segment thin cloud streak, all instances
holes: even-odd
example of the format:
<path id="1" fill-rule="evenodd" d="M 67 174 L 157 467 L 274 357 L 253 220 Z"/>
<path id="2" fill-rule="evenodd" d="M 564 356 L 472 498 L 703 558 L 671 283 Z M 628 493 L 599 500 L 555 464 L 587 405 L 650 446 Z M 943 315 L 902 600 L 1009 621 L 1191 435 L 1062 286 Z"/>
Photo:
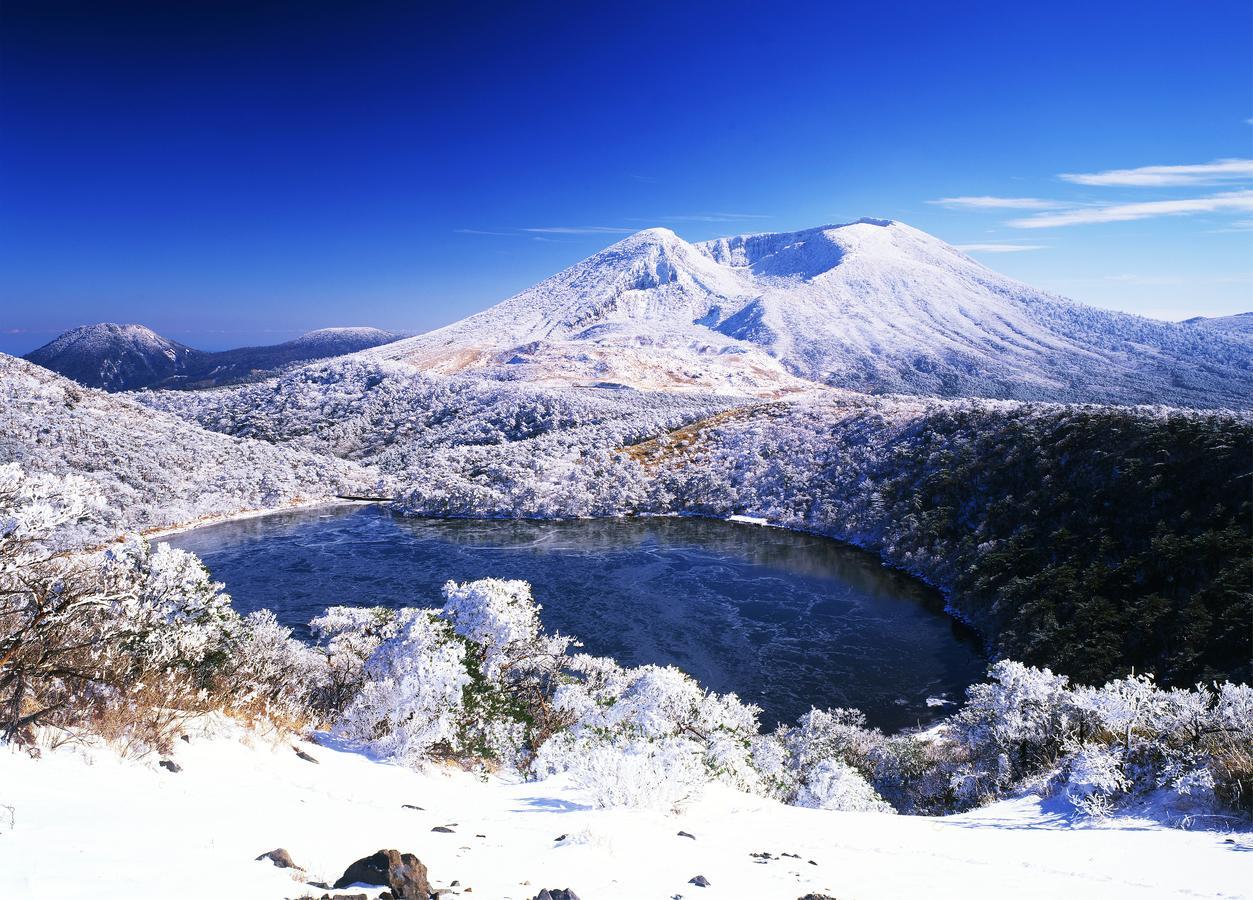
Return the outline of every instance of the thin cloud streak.
<path id="1" fill-rule="evenodd" d="M 676 215 L 656 217 L 655 221 L 670 222 L 701 222 L 714 223 L 769 219 L 771 215 L 742 213 L 730 213 L 715 212 L 709 213 L 686 215 Z"/>
<path id="2" fill-rule="evenodd" d="M 1000 243 L 972 243 L 954 245 L 955 249 L 968 253 L 1007 253 L 1048 249 L 1048 245 Z"/>
<path id="3" fill-rule="evenodd" d="M 598 234 L 629 234 L 634 233 L 636 229 L 619 227 L 601 226 L 551 226 L 549 227 L 531 227 L 520 229 L 522 232 L 538 234 L 562 234 L 575 235 Z"/>
<path id="4" fill-rule="evenodd" d="M 930 204 L 943 206 L 954 209 L 1011 209 L 1028 210 L 1037 209 L 1041 210 L 1063 208 L 1071 204 L 1061 202 L 1036 198 L 1013 198 L 990 196 L 961 196 L 925 201 Z"/>
<path id="5" fill-rule="evenodd" d="M 1009 221 L 1009 226 L 1027 229 L 1057 227 L 1072 225 L 1130 221 L 1167 216 L 1217 212 L 1242 211 L 1253 211 L 1253 190 L 1241 190 L 1197 198 L 1140 202 L 1081 208 L 1054 213 L 1047 213 Z"/>
<path id="6" fill-rule="evenodd" d="M 1225 184 L 1253 180 L 1253 159 L 1233 159 L 1216 160 L 1205 164 L 1183 165 L 1147 166 L 1137 168 L 1113 170 L 1095 173 L 1066 173 L 1057 176 L 1067 182 L 1088 186 L 1119 186 L 1164 187 Z"/>

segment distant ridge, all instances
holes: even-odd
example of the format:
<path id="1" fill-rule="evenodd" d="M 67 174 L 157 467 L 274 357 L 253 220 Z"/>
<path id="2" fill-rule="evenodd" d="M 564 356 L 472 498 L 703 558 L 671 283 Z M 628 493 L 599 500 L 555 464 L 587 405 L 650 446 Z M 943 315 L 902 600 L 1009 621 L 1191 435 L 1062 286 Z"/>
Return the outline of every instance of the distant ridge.
<path id="1" fill-rule="evenodd" d="M 273 373 L 289 365 L 356 352 L 397 340 L 400 335 L 370 327 L 321 328 L 280 344 L 213 352 L 201 351 L 167 339 L 143 325 L 102 323 L 73 328 L 23 358 L 87 386 L 119 391 L 156 387 L 167 388 L 208 387 L 250 380 Z"/>
<path id="2" fill-rule="evenodd" d="M 851 223 L 783 233 L 741 235 L 690 244 L 665 227 L 643 230 L 482 312 L 435 331 L 365 352 L 372 357 L 400 360 L 436 372 L 478 371 L 489 376 L 546 383 L 621 384 L 638 388 L 766 395 L 823 384 L 863 392 L 1077 402 L 1247 408 L 1253 405 L 1253 355 L 1248 344 L 1217 329 L 1165 322 L 1088 306 L 1045 293 L 1001 275 L 931 235 L 896 221 L 866 218 Z"/>

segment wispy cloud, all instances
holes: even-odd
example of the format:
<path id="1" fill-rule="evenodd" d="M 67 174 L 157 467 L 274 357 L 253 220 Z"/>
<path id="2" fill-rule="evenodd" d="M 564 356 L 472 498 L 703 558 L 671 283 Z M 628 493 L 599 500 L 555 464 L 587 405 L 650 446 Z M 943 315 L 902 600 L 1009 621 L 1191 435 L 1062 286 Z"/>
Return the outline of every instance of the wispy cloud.
<path id="1" fill-rule="evenodd" d="M 1047 245 L 1006 243 L 972 243 L 955 245 L 956 249 L 968 253 L 1007 253 L 1047 249 Z"/>
<path id="2" fill-rule="evenodd" d="M 718 212 L 684 215 L 675 215 L 655 217 L 654 221 L 679 223 L 684 222 L 699 222 L 714 223 L 769 219 L 770 215 L 746 213 Z"/>
<path id="3" fill-rule="evenodd" d="M 1057 201 L 1036 198 L 983 196 L 959 196 L 926 201 L 931 204 L 940 205 L 954 209 L 994 209 L 1041 210 L 1062 208 L 1070 204 Z"/>
<path id="4" fill-rule="evenodd" d="M 1046 213 L 1013 220 L 1007 223 L 1016 228 L 1045 228 L 1072 225 L 1130 221 L 1168 216 L 1216 212 L 1253 211 L 1253 190 L 1239 190 L 1195 198 L 1138 202 L 1092 206 L 1052 213 Z"/>
<path id="5" fill-rule="evenodd" d="M 1105 276 L 1104 280 L 1109 281 L 1145 286 L 1210 285 L 1253 284 L 1253 273 L 1244 272 L 1225 275 L 1202 276 L 1190 275 L 1186 276 L 1174 275 L 1147 275 L 1135 273 L 1127 273 Z"/>
<path id="6" fill-rule="evenodd" d="M 519 229 L 523 232 L 538 234 L 567 234 L 572 235 L 595 234 L 632 234 L 636 229 L 631 228 L 604 226 L 548 226 L 546 227 L 530 227 Z"/>
<path id="7" fill-rule="evenodd" d="M 1253 159 L 1220 159 L 1206 164 L 1149 166 L 1085 174 L 1067 173 L 1058 176 L 1064 181 L 1087 186 L 1122 186 L 1167 187 L 1223 184 L 1253 180 Z"/>

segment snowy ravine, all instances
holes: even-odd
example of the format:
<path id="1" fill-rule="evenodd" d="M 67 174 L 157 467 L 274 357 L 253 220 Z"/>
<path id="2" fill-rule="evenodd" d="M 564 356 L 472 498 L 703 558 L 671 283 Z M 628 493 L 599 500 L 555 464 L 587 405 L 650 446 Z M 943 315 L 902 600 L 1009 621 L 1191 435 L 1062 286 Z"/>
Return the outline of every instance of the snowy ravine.
<path id="1" fill-rule="evenodd" d="M 930 818 L 792 808 L 715 785 L 682 814 L 588 808 L 587 799 L 559 776 L 539 783 L 486 779 L 450 769 L 419 773 L 340 749 L 292 740 L 273 742 L 217 720 L 199 724 L 171 757 L 183 770 L 175 774 L 158 767 L 156 759 L 121 760 L 107 750 L 68 746 L 46 751 L 38 761 L 15 749 L 0 747 L 0 896 L 56 898 L 103 896 L 264 900 L 326 894 L 305 881 L 333 882 L 353 860 L 387 847 L 416 854 L 429 868 L 433 887 L 470 900 L 530 900 L 543 888 L 570 887 L 584 900 L 644 900 L 670 898 L 797 898 L 813 892 L 847 900 L 911 898 L 1136 898 L 1253 896 L 1253 835 L 1179 831 L 1132 818 L 1073 823 L 1033 798 L 1003 801 L 964 815 Z M 283 846 L 307 873 L 281 869 L 254 857 Z M 703 889 L 688 882 L 700 874 L 711 883 Z M 313 765 L 295 754 L 296 746 L 318 761 Z"/>

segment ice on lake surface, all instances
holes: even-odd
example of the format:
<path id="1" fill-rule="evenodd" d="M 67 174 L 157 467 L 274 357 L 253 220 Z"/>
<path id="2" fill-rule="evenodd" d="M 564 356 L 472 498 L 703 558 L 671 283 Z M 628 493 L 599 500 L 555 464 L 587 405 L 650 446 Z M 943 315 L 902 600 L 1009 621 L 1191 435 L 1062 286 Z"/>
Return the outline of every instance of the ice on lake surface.
<path id="1" fill-rule="evenodd" d="M 960 700 L 967 685 L 979 679 L 985 666 L 976 643 L 943 612 L 938 594 L 915 580 L 885 568 L 870 554 L 820 537 L 738 523 L 688 518 L 585 520 L 565 522 L 407 519 L 376 506 L 348 506 L 282 513 L 203 527 L 168 539 L 171 544 L 197 553 L 227 588 L 241 613 L 267 607 L 306 638 L 308 621 L 332 605 L 439 606 L 442 583 L 488 577 L 524 579 L 532 583 L 546 628 L 579 637 L 588 653 L 612 656 L 625 665 L 672 664 L 690 673 L 709 689 L 736 694 L 763 707 L 763 725 L 792 721 L 812 707 L 855 706 L 865 711 L 873 724 L 892 730 L 931 721 L 954 707 L 927 704 L 928 697 Z"/>

